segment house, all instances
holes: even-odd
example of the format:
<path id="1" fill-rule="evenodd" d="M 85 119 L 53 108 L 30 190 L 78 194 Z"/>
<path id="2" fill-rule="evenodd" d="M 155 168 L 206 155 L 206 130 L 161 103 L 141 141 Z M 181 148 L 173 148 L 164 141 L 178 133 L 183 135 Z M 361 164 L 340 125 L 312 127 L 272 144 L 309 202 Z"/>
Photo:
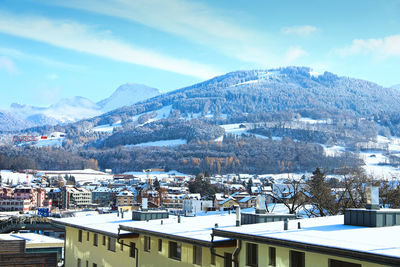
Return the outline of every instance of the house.
<path id="1" fill-rule="evenodd" d="M 238 201 L 240 208 L 246 208 L 255 207 L 256 202 L 256 198 L 252 196 L 248 196 L 243 198 Z"/>
<path id="2" fill-rule="evenodd" d="M 237 201 L 233 198 L 231 197 L 229 197 L 225 199 L 218 203 L 218 207 L 221 209 L 233 209 L 234 206 L 238 206 L 239 205 Z"/>
<path id="3" fill-rule="evenodd" d="M 118 207 L 123 206 L 133 206 L 135 202 L 134 200 L 134 196 L 132 192 L 128 190 L 123 190 L 117 194 L 116 199 L 116 204 Z"/>

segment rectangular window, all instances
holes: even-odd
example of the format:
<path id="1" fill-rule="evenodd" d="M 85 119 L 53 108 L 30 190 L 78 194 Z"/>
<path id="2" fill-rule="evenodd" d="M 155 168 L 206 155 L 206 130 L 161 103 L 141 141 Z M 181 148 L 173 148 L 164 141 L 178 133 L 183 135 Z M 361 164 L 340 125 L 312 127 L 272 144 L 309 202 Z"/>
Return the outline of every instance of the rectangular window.
<path id="1" fill-rule="evenodd" d="M 246 245 L 246 265 L 249 266 L 255 267 L 258 266 L 258 244 L 248 243 Z"/>
<path id="2" fill-rule="evenodd" d="M 135 258 L 135 248 L 136 246 L 134 242 L 130 242 L 130 254 L 129 252 L 130 257 Z"/>
<path id="3" fill-rule="evenodd" d="M 305 267 L 305 253 L 303 252 L 295 251 L 291 250 L 290 253 L 290 267 Z"/>
<path id="4" fill-rule="evenodd" d="M 103 235 L 103 246 L 106 246 L 106 236 Z"/>
<path id="5" fill-rule="evenodd" d="M 193 263 L 198 265 L 202 265 L 202 247 L 198 246 L 193 246 Z"/>
<path id="6" fill-rule="evenodd" d="M 360 264 L 358 264 L 347 262 L 337 260 L 329 259 L 329 267 L 362 267 L 362 265 Z"/>
<path id="7" fill-rule="evenodd" d="M 93 238 L 93 244 L 94 246 L 98 246 L 98 234 L 94 233 Z"/>
<path id="8" fill-rule="evenodd" d="M 149 236 L 144 236 L 144 251 L 149 252 L 150 252 L 151 246 L 151 240 Z"/>
<path id="9" fill-rule="evenodd" d="M 97 267 L 97 264 L 95 263 L 93 263 L 93 267 Z"/>
<path id="10" fill-rule="evenodd" d="M 78 258 L 77 261 L 77 267 L 81 267 L 81 259 Z"/>
<path id="11" fill-rule="evenodd" d="M 176 242 L 170 241 L 169 242 L 169 258 L 177 260 L 181 260 L 181 244 Z"/>
<path id="12" fill-rule="evenodd" d="M 269 247 L 269 266 L 271 267 L 275 267 L 276 265 L 276 248 L 274 247 Z"/>
<path id="13" fill-rule="evenodd" d="M 225 253 L 224 256 L 224 267 L 232 267 L 232 254 L 230 253 Z"/>
<path id="14" fill-rule="evenodd" d="M 111 251 L 115 252 L 116 250 L 116 242 L 115 238 L 109 237 L 108 238 L 108 250 Z"/>
<path id="15" fill-rule="evenodd" d="M 89 238 L 90 232 L 87 232 L 87 241 L 89 241 Z"/>
<path id="16" fill-rule="evenodd" d="M 161 252 L 162 252 L 162 239 L 158 239 L 158 251 Z"/>
<path id="17" fill-rule="evenodd" d="M 82 230 L 79 230 L 78 233 L 78 241 L 81 242 L 82 242 Z"/>

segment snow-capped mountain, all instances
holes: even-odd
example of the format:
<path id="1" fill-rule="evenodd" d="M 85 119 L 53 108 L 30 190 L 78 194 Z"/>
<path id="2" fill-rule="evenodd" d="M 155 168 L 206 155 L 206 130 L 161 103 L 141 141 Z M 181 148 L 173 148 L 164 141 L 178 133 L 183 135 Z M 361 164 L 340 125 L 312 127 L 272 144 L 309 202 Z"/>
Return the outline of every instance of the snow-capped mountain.
<path id="1" fill-rule="evenodd" d="M 394 84 L 391 88 L 400 90 L 400 84 L 396 84 L 395 86 Z"/>
<path id="2" fill-rule="evenodd" d="M 109 97 L 105 99 L 98 102 L 97 105 L 101 107 L 101 111 L 106 112 L 116 109 L 123 106 L 131 105 L 140 101 L 148 99 L 161 94 L 160 90 L 155 88 L 149 87 L 145 85 L 132 83 L 126 83 L 117 88 L 117 90 Z"/>
<path id="3" fill-rule="evenodd" d="M 83 119 L 90 118 L 120 107 L 133 104 L 140 101 L 145 100 L 160 94 L 159 89 L 148 87 L 144 85 L 130 83 L 119 86 L 114 93 L 109 97 L 96 103 L 87 98 L 78 96 L 62 99 L 58 102 L 47 107 L 41 107 L 28 105 L 17 103 L 13 103 L 7 111 L 2 114 L 4 130 L 9 129 L 13 130 L 42 125 L 57 125 L 55 124 L 74 122 Z M 8 121 L 11 127 L 7 126 Z"/>
<path id="4" fill-rule="evenodd" d="M 12 104 L 10 108 L 10 112 L 23 119 L 27 120 L 36 125 L 48 124 L 52 124 L 72 122 L 82 119 L 92 117 L 101 114 L 101 112 L 96 104 L 90 100 L 86 98 L 76 96 L 78 97 L 74 97 L 66 99 L 62 99 L 58 102 L 48 107 L 39 107 L 27 105 L 19 104 Z"/>

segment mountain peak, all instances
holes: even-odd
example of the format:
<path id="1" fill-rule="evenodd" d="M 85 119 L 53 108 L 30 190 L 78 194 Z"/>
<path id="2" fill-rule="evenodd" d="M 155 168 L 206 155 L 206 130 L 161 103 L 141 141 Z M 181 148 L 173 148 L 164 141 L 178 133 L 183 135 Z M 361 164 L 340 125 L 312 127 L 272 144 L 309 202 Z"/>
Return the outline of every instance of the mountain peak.
<path id="1" fill-rule="evenodd" d="M 102 112 L 107 112 L 120 107 L 134 104 L 140 101 L 151 98 L 160 94 L 161 94 L 160 90 L 155 88 L 149 87 L 145 85 L 141 84 L 131 83 L 125 83 L 117 88 L 113 94 L 109 97 L 105 99 L 100 101 L 97 103 L 101 108 Z"/>

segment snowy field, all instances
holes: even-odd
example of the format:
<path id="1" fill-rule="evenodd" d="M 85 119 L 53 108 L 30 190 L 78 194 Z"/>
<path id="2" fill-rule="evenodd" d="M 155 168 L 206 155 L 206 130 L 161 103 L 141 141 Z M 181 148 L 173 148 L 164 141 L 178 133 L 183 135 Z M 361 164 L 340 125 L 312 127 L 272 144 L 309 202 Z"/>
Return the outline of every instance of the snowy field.
<path id="1" fill-rule="evenodd" d="M 164 140 L 148 142 L 132 145 L 125 145 L 125 147 L 149 147 L 154 146 L 158 147 L 169 146 L 176 146 L 184 144 L 185 144 L 188 142 L 184 139 L 172 139 L 170 140 Z"/>

